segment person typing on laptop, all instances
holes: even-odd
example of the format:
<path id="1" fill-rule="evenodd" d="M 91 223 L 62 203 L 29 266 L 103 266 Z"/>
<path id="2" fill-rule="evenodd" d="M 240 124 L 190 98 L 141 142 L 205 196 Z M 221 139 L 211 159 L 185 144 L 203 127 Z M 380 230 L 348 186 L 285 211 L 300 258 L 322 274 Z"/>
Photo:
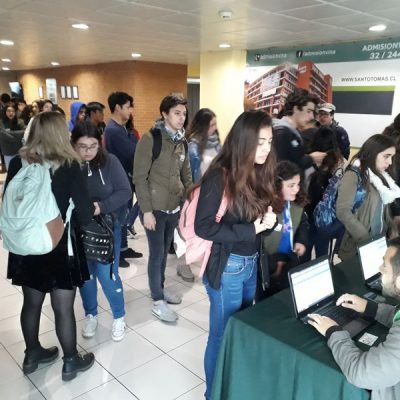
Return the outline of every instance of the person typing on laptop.
<path id="1" fill-rule="evenodd" d="M 380 323 L 390 328 L 385 341 L 365 352 L 356 347 L 348 332 L 344 331 L 336 322 L 329 318 L 315 314 L 309 314 L 309 324 L 316 328 L 319 332 L 328 339 L 327 343 L 331 350 L 335 360 L 350 383 L 362 388 L 372 390 L 371 400 L 393 400 L 400 399 L 400 311 L 397 307 L 386 304 L 379 304 L 351 294 L 344 294 L 337 300 L 337 304 L 373 318 Z M 380 269 L 382 277 L 383 294 L 400 300 L 400 241 L 398 238 L 391 242 L 383 258 L 383 263 Z"/>

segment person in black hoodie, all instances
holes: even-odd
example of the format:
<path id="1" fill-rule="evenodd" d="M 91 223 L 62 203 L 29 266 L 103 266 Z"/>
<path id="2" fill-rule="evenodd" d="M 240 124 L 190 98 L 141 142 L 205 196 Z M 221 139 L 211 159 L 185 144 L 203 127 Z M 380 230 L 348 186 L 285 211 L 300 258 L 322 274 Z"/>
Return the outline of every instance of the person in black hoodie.
<path id="1" fill-rule="evenodd" d="M 17 118 L 15 106 L 10 102 L 5 108 L 5 112 L 3 116 L 0 121 L 0 145 L 1 151 L 4 156 L 6 167 L 8 169 L 11 159 L 17 155 L 19 150 L 22 146 L 22 139 L 24 134 L 25 126 L 23 120 Z"/>
<path id="2" fill-rule="evenodd" d="M 269 115 L 261 111 L 249 111 L 241 114 L 236 120 L 227 137 L 220 153 L 213 161 L 200 181 L 200 192 L 195 219 L 195 232 L 200 237 L 213 242 L 210 256 L 203 280 L 211 303 L 210 314 L 210 326 L 208 342 L 205 354 L 206 398 L 210 399 L 215 366 L 225 327 L 230 316 L 241 309 L 251 306 L 255 297 L 258 260 L 258 252 L 261 242 L 261 233 L 276 226 L 275 205 L 282 204 L 274 189 L 274 171 L 276 167 L 275 156 L 271 150 L 272 136 L 272 122 Z M 228 201 L 227 211 L 219 223 L 216 222 L 216 216 L 224 194 Z"/>
<path id="3" fill-rule="evenodd" d="M 319 151 L 327 154 L 320 166 L 315 168 L 315 171 L 311 174 L 308 188 L 309 204 L 306 205 L 305 210 L 307 214 L 310 226 L 309 239 L 306 252 L 300 261 L 305 262 L 311 260 L 312 251 L 315 246 L 316 258 L 328 254 L 329 246 L 332 237 L 327 236 L 325 232 L 319 231 L 315 225 L 314 216 L 314 210 L 319 202 L 321 201 L 331 178 L 336 174 L 343 174 L 343 169 L 345 161 L 338 145 L 335 132 L 329 127 L 320 127 L 315 134 L 310 147 L 311 151 Z"/>
<path id="4" fill-rule="evenodd" d="M 103 214 L 111 214 L 113 219 L 114 245 L 114 262 L 111 266 L 97 261 L 87 260 L 91 279 L 87 281 L 80 290 L 86 317 L 86 322 L 81 334 L 86 338 L 94 336 L 97 326 L 97 279 L 98 279 L 110 304 L 114 319 L 112 330 L 112 340 L 121 341 L 125 335 L 125 323 L 124 319 L 125 311 L 124 305 L 123 286 L 118 272 L 121 237 L 121 226 L 124 222 L 126 211 L 126 204 L 132 193 L 128 179 L 122 166 L 117 157 L 104 151 L 101 145 L 101 136 L 96 126 L 89 121 L 76 123 L 71 134 L 71 140 L 77 153 L 86 163 L 84 170 L 86 170 L 89 194 L 95 207 L 95 215 Z"/>
<path id="5" fill-rule="evenodd" d="M 273 129 L 273 141 L 277 156 L 279 161 L 286 160 L 296 163 L 304 171 L 315 164 L 320 165 L 326 154 L 322 152 L 314 152 L 307 154 L 304 146 L 303 139 L 299 131 L 306 126 L 306 124 L 314 118 L 315 109 L 319 102 L 319 98 L 311 94 L 306 89 L 297 89 L 287 97 L 284 108 L 284 116 L 279 120 L 274 120 Z"/>

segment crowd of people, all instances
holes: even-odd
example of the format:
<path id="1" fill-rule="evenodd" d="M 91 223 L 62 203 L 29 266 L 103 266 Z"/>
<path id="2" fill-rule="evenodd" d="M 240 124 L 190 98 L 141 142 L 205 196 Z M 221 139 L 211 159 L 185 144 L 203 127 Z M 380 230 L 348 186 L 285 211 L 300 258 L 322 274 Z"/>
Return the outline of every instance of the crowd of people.
<path id="1" fill-rule="evenodd" d="M 93 365 L 94 354 L 78 354 L 76 343 L 76 326 L 73 308 L 77 286 L 80 291 L 86 318 L 81 334 L 88 339 L 95 335 L 97 326 L 97 279 L 110 305 L 114 320 L 111 330 L 112 340 L 119 341 L 125 337 L 125 310 L 123 287 L 117 269 L 130 266 L 126 259 L 143 257 L 128 246 L 127 235 L 136 235 L 133 225 L 138 216 L 143 225 L 149 246 L 148 275 L 150 294 L 153 300 L 152 314 L 166 323 L 177 323 L 177 315 L 168 305 L 181 303 L 182 298 L 164 287 L 167 258 L 177 227 L 183 202 L 200 188 L 194 226 L 197 237 L 213 242 L 203 280 L 210 302 L 210 329 L 204 360 L 207 399 L 211 398 L 213 377 L 219 350 L 227 322 L 233 314 L 288 287 L 287 270 L 316 257 L 337 254 L 343 260 L 355 256 L 359 243 L 376 236 L 397 237 L 400 212 L 399 160 L 400 126 L 398 116 L 388 128 L 368 139 L 351 159 L 348 133 L 334 119 L 336 107 L 332 104 L 323 102 L 304 89 L 297 89 L 288 96 L 278 119 L 261 110 L 248 110 L 238 116 L 222 144 L 219 138 L 216 113 L 207 108 L 200 109 L 189 122 L 186 99 L 167 95 L 159 105 L 160 118 L 140 137 L 133 123 L 134 98 L 123 92 L 113 92 L 107 99 L 112 118 L 104 124 L 104 104 L 73 102 L 68 123 L 62 110 L 48 100 L 33 102 L 30 107 L 22 100 L 12 101 L 1 95 L 0 149 L 8 170 L 4 191 L 26 161 L 30 163 L 47 161 L 51 165 L 52 187 L 61 215 L 65 220 L 70 198 L 75 204 L 71 221 L 74 257 L 68 255 L 67 232 L 52 252 L 42 255 L 19 255 L 9 252 L 8 275 L 13 284 L 22 286 L 24 300 L 21 316 L 21 324 L 26 346 L 23 368 L 25 373 L 32 373 L 40 364 L 57 358 L 58 347 L 43 348 L 38 339 L 40 314 L 45 295 L 49 292 L 55 315 L 56 331 L 64 356 L 62 379 L 69 380 Z M 86 259 L 79 231 L 98 215 L 111 216 L 114 245 L 114 262 L 108 263 Z M 315 213 L 335 177 L 338 183 L 334 206 L 336 213 L 335 228 L 321 229 Z M 340 328 L 331 329 L 326 319 L 317 316 L 310 322 L 324 335 L 329 330 L 330 345 L 338 354 Z M 194 275 L 189 265 L 181 258 L 176 271 L 184 280 L 194 281 Z M 219 221 L 216 217 L 222 200 L 227 200 L 227 210 Z M 363 313 L 367 306 L 354 297 L 352 305 Z M 397 252 L 387 261 L 391 266 L 398 260 Z M 339 302 L 348 306 L 348 297 Z M 392 276 L 399 275 L 393 266 Z"/>

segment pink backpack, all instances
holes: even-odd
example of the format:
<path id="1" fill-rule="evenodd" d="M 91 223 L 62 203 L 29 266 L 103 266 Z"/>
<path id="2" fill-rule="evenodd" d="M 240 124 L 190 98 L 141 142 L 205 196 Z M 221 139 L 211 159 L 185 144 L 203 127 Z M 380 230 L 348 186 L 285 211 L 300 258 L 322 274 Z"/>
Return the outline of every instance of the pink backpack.
<path id="1" fill-rule="evenodd" d="M 191 193 L 191 198 L 186 200 L 182 208 L 178 226 L 180 234 L 186 245 L 186 251 L 185 255 L 186 263 L 189 264 L 200 261 L 202 262 L 201 268 L 199 276 L 202 277 L 204 273 L 211 252 L 212 242 L 201 238 L 197 236 L 194 229 L 194 225 L 200 190 L 200 185 Z M 227 199 L 224 193 L 218 212 L 217 212 L 215 220 L 218 224 L 220 222 L 227 209 Z"/>

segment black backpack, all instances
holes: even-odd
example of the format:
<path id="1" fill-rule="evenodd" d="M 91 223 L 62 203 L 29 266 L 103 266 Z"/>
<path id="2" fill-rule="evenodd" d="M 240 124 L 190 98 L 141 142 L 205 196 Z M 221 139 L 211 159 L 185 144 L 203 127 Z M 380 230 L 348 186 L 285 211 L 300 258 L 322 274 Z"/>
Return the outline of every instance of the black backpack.
<path id="1" fill-rule="evenodd" d="M 153 138 L 152 157 L 152 162 L 154 162 L 159 156 L 161 152 L 162 146 L 162 133 L 160 129 L 154 128 L 150 130 L 150 134 L 151 133 Z M 187 157 L 188 151 L 188 144 L 185 138 L 182 142 L 183 144 L 185 149 L 185 153 Z"/>

